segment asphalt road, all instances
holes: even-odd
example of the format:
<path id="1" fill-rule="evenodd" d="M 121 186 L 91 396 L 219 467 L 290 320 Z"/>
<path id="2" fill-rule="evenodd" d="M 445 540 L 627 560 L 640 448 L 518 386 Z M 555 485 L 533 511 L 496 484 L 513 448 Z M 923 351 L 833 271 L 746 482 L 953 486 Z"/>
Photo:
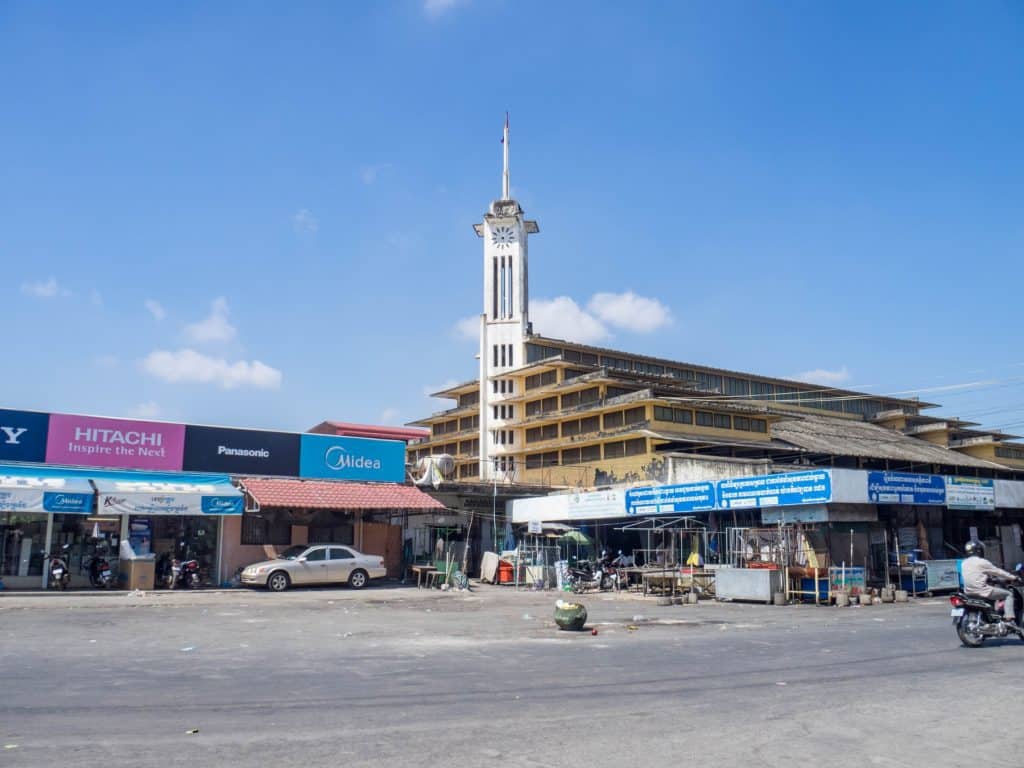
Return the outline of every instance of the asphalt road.
<path id="1" fill-rule="evenodd" d="M 946 600 L 848 609 L 709 604 L 661 607 L 635 599 L 594 596 L 584 599 L 598 634 L 558 632 L 550 620 L 555 594 L 514 593 L 492 586 L 461 595 L 414 589 L 322 590 L 274 595 L 257 592 L 131 596 L 0 597 L 0 766 L 94 765 L 99 766 L 486 766 L 662 766 L 684 762 L 717 766 L 905 766 L 1012 765 L 1017 702 L 1024 679 L 1024 642 L 995 641 L 978 650 L 961 649 L 950 624 Z"/>

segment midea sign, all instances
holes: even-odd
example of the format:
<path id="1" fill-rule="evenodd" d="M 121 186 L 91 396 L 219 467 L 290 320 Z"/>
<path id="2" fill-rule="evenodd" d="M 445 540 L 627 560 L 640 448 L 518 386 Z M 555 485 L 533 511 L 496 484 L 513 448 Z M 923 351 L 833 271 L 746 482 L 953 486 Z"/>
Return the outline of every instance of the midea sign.
<path id="1" fill-rule="evenodd" d="M 305 433 L 301 438 L 300 477 L 383 482 L 403 482 L 405 478 L 405 443 L 401 441 L 332 436 Z"/>

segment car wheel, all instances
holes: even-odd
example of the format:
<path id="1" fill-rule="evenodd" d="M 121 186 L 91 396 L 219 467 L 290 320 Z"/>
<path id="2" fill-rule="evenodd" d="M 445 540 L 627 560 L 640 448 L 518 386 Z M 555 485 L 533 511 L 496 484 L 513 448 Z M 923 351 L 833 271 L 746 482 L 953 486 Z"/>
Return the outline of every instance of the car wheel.
<path id="1" fill-rule="evenodd" d="M 360 589 L 366 586 L 368 582 L 368 576 L 366 572 L 360 569 L 357 569 L 350 574 L 348 581 L 349 586 L 354 589 Z"/>
<path id="2" fill-rule="evenodd" d="M 290 585 L 290 578 L 284 571 L 276 571 L 269 576 L 267 582 L 267 587 L 270 591 L 277 592 L 285 591 Z"/>

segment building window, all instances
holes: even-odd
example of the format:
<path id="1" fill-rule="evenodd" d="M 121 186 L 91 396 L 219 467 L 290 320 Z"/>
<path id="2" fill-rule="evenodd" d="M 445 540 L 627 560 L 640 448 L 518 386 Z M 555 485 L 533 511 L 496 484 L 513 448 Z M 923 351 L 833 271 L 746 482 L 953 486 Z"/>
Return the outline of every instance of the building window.
<path id="1" fill-rule="evenodd" d="M 581 461 L 585 463 L 599 461 L 601 458 L 601 445 L 593 445 L 591 446 L 586 446 L 581 449 Z"/>
<path id="2" fill-rule="evenodd" d="M 579 434 L 580 425 L 578 420 L 572 420 L 561 423 L 561 427 L 562 437 L 571 437 Z"/>
<path id="3" fill-rule="evenodd" d="M 625 440 L 625 455 L 628 456 L 641 455 L 646 453 L 646 440 L 643 438 Z"/>
<path id="4" fill-rule="evenodd" d="M 761 433 L 767 433 L 767 421 L 762 419 L 749 419 L 750 423 L 751 431 Z"/>
<path id="5" fill-rule="evenodd" d="M 595 416 L 585 418 L 580 420 L 580 430 L 581 434 L 588 434 L 598 432 L 600 429 L 600 421 L 599 417 L 595 415 Z"/>
<path id="6" fill-rule="evenodd" d="M 560 355 L 559 349 L 531 343 L 526 344 L 527 363 L 534 363 L 546 359 Z"/>
<path id="7" fill-rule="evenodd" d="M 263 545 L 286 546 L 291 544 L 291 524 L 249 514 L 244 514 L 242 520 L 241 545 Z"/>
<path id="8" fill-rule="evenodd" d="M 721 389 L 722 385 L 721 376 L 702 372 L 697 372 L 697 385 L 700 390 L 715 393 L 721 393 Z"/>
<path id="9" fill-rule="evenodd" d="M 625 443 L 619 440 L 618 442 L 608 443 L 604 445 L 604 458 L 609 459 L 622 458 L 625 454 Z"/>
<path id="10" fill-rule="evenodd" d="M 509 368 L 514 366 L 514 345 L 508 345 L 508 364 Z"/>
<path id="11" fill-rule="evenodd" d="M 569 381 L 583 375 L 584 375 L 590 372 L 584 369 L 576 369 L 568 368 L 563 370 L 563 381 Z"/>
<path id="12" fill-rule="evenodd" d="M 771 383 L 755 381 L 751 381 L 752 396 L 756 399 L 771 399 L 774 395 L 774 387 Z"/>
<path id="13" fill-rule="evenodd" d="M 613 398 L 629 394 L 635 390 L 611 386 L 606 386 L 606 398 Z"/>
<path id="14" fill-rule="evenodd" d="M 734 429 L 742 431 L 751 431 L 750 423 L 750 419 L 746 417 L 736 416 L 733 419 L 733 423 Z"/>
<path id="15" fill-rule="evenodd" d="M 478 390 L 467 394 L 460 395 L 458 401 L 459 407 L 468 407 L 479 403 L 480 394 Z"/>
<path id="16" fill-rule="evenodd" d="M 731 429 L 732 423 L 731 416 L 724 414 L 714 414 L 714 427 L 721 429 Z"/>
<path id="17" fill-rule="evenodd" d="M 672 409 L 668 407 L 658 406 L 654 406 L 654 419 L 657 421 L 665 421 L 669 422 L 673 421 L 673 416 Z"/>
<path id="18" fill-rule="evenodd" d="M 603 416 L 603 424 L 605 430 L 617 429 L 624 425 L 623 411 L 615 411 L 617 412 L 608 413 Z"/>
<path id="19" fill-rule="evenodd" d="M 687 409 L 673 408 L 673 419 L 676 423 L 687 424 L 692 424 L 693 420 L 693 412 Z"/>
<path id="20" fill-rule="evenodd" d="M 714 427 L 714 414 L 706 411 L 696 411 L 695 417 L 697 426 L 708 427 Z"/>
<path id="21" fill-rule="evenodd" d="M 580 404 L 580 393 L 576 392 L 577 393 L 569 393 L 561 397 L 561 408 L 566 409 L 575 407 Z"/>
<path id="22" fill-rule="evenodd" d="M 570 449 L 566 449 L 561 452 L 561 461 L 563 465 L 568 465 L 579 464 L 581 460 L 581 452 L 579 448 L 574 448 Z"/>
<path id="23" fill-rule="evenodd" d="M 626 370 L 630 370 L 631 366 L 629 360 L 608 356 L 601 356 L 601 365 L 610 369 Z"/>
<path id="24" fill-rule="evenodd" d="M 634 424 L 642 422 L 645 420 L 645 410 L 643 406 L 629 409 L 624 412 L 624 419 L 626 424 Z"/>
<path id="25" fill-rule="evenodd" d="M 739 379 L 731 377 L 725 377 L 725 394 L 732 396 L 740 396 L 745 397 L 749 396 L 749 381 L 744 379 Z"/>

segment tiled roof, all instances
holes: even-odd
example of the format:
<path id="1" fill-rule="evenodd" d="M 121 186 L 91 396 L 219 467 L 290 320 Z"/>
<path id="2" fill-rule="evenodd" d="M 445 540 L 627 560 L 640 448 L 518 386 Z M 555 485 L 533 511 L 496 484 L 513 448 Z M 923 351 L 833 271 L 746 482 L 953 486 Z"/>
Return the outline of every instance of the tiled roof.
<path id="1" fill-rule="evenodd" d="M 306 509 L 423 510 L 444 510 L 445 506 L 432 497 L 415 487 L 391 483 L 369 483 L 315 480 L 252 478 L 242 478 L 242 487 L 263 507 L 277 507 Z"/>

